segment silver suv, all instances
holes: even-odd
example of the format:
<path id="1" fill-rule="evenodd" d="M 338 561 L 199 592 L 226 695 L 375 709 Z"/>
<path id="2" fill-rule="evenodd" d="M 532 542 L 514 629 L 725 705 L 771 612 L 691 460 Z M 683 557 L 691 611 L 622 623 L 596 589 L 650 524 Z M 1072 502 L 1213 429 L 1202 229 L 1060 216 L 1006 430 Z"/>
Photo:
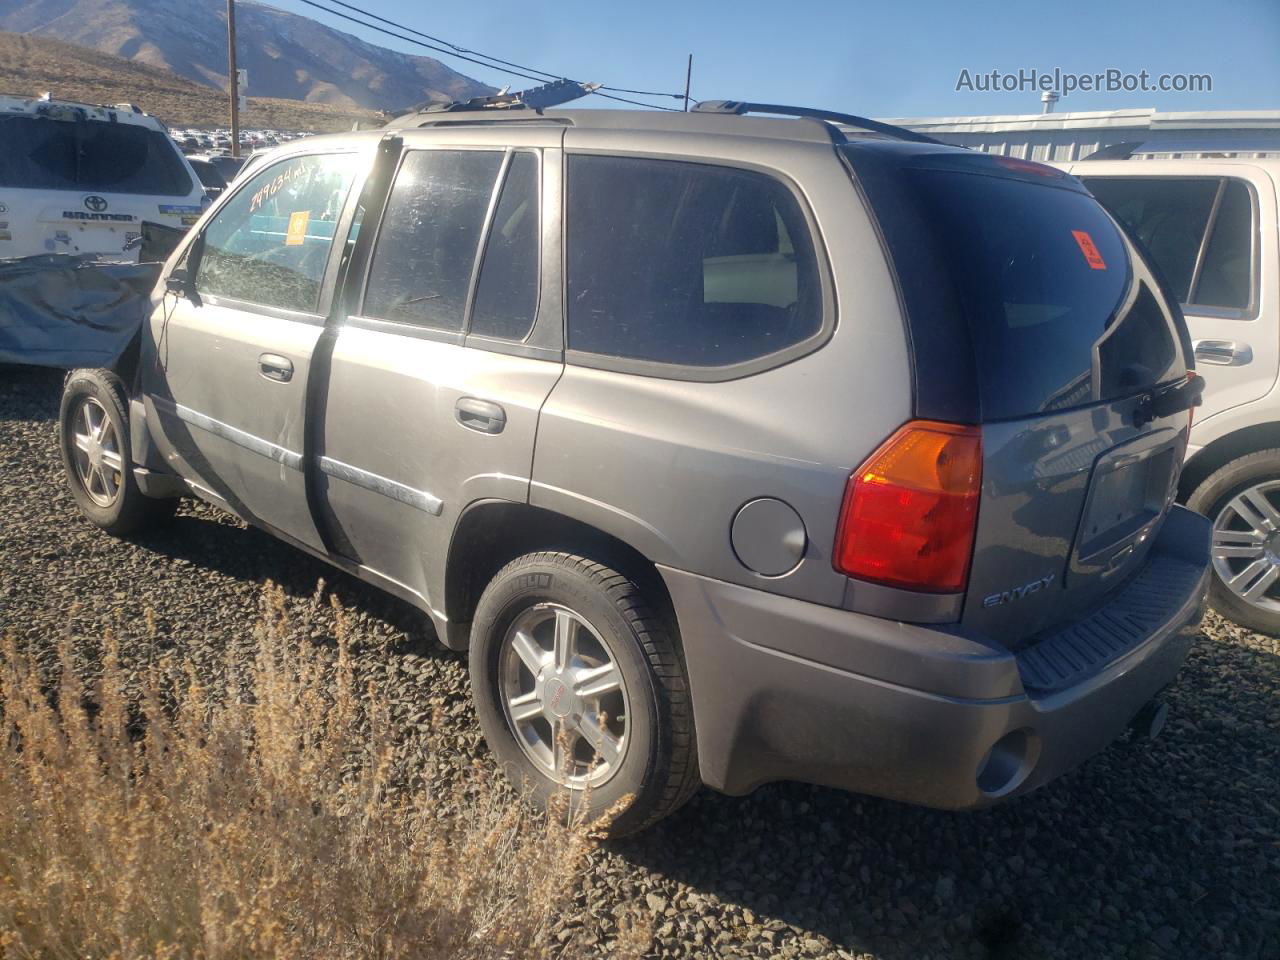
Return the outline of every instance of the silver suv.
<path id="1" fill-rule="evenodd" d="M 1072 177 L 1040 164 L 967 152 L 852 116 L 720 102 L 686 113 L 460 109 L 415 114 L 382 131 L 310 139 L 278 149 L 230 187 L 167 263 L 140 346 L 113 371 L 73 371 L 60 416 L 70 486 L 87 517 L 117 535 L 172 512 L 173 495 L 195 494 L 427 612 L 445 645 L 469 652 L 474 698 L 488 743 L 505 768 L 545 797 L 565 788 L 601 811 L 630 798 L 612 830 L 632 832 L 675 810 L 701 782 L 735 795 L 776 779 L 800 779 L 942 808 L 971 808 L 1035 788 L 1100 750 L 1133 723 L 1159 726 L 1158 693 L 1174 679 L 1199 620 L 1208 581 L 1209 523 L 1173 503 L 1198 381 L 1181 316 L 1118 226 Z"/>

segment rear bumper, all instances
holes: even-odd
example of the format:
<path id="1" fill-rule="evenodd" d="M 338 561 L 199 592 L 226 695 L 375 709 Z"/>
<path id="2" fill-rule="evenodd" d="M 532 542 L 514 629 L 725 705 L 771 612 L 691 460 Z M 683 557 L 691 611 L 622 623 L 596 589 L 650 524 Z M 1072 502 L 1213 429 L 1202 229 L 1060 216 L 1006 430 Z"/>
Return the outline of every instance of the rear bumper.
<path id="1" fill-rule="evenodd" d="M 973 808 L 1032 790 L 1100 751 L 1121 734 L 1140 708 L 1173 680 L 1189 648 L 1202 613 L 1209 575 L 1209 522 L 1176 506 L 1166 520 L 1147 562 L 1177 564 L 1176 588 L 1160 590 L 1159 609 L 1151 610 L 1151 596 L 1138 598 L 1151 615 L 1140 634 L 1125 638 L 1094 668 L 1069 674 L 1067 684 L 1049 687 L 1008 651 L 942 629 L 914 626 L 812 604 L 661 567 L 680 625 L 693 695 L 700 765 L 703 782 L 726 793 L 743 794 L 771 780 L 802 780 L 938 808 Z M 1127 586 L 1101 613 L 1109 614 L 1133 586 Z"/>

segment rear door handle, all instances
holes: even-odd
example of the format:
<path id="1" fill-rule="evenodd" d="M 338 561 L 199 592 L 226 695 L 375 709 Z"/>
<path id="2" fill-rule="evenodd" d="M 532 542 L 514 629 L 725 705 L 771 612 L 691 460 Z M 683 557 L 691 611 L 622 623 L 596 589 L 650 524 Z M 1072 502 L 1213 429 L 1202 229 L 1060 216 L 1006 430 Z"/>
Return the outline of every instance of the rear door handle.
<path id="1" fill-rule="evenodd" d="M 506 418 L 504 409 L 496 403 L 469 397 L 463 397 L 456 402 L 455 409 L 457 420 L 467 428 L 488 434 L 500 434 L 505 426 Z"/>
<path id="2" fill-rule="evenodd" d="M 260 374 L 265 378 L 279 382 L 290 382 L 294 371 L 293 363 L 287 358 L 273 353 L 263 353 L 258 359 Z"/>
<path id="3" fill-rule="evenodd" d="M 1195 341 L 1194 346 L 1195 361 L 1210 365 L 1237 366 L 1248 364 L 1253 360 L 1251 347 L 1247 344 L 1227 340 L 1206 339 Z"/>

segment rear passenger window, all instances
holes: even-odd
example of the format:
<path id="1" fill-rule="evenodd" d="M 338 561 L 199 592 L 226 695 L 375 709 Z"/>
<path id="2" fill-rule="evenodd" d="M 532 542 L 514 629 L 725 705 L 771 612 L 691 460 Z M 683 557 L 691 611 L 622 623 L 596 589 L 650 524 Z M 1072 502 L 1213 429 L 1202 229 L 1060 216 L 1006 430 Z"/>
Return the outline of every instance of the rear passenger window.
<path id="1" fill-rule="evenodd" d="M 1251 297 L 1253 213 L 1248 188 L 1239 180 L 1227 180 L 1206 250 L 1200 276 L 1190 302 L 1199 305 L 1241 309 L 1248 308 Z"/>
<path id="2" fill-rule="evenodd" d="M 320 286 L 338 220 L 351 184 L 357 159 L 353 154 L 295 157 L 262 169 L 230 199 L 205 228 L 195 287 L 201 294 L 227 297 L 255 304 L 310 313 L 317 309 Z"/>
<path id="3" fill-rule="evenodd" d="M 393 184 L 371 262 L 362 312 L 366 316 L 447 331 L 461 331 L 475 259 L 488 207 L 502 161 L 502 152 L 428 150 L 407 152 Z"/>
<path id="4" fill-rule="evenodd" d="M 1097 199 L 1119 220 L 1126 224 L 1142 242 L 1163 273 L 1180 303 L 1187 303 L 1197 257 L 1219 183 L 1218 179 L 1150 179 L 1085 177 L 1084 182 Z"/>
<path id="5" fill-rule="evenodd" d="M 570 156 L 568 162 L 567 253 L 568 348 L 627 359 L 706 367 L 740 363 L 772 354 L 813 337 L 822 329 L 822 291 L 810 228 L 793 193 L 777 179 L 760 173 L 696 163 L 602 156 Z"/>
<path id="6" fill-rule="evenodd" d="M 1239 180 L 1212 178 L 1085 178 L 1086 185 L 1110 211 L 1140 237 L 1182 304 L 1246 310 L 1252 301 L 1252 265 L 1253 205 L 1248 187 Z M 1197 275 L 1196 264 L 1207 229 L 1209 234 Z M 1216 212 L 1213 207 L 1221 189 Z"/>
<path id="7" fill-rule="evenodd" d="M 526 337 L 533 324 L 538 301 L 539 253 L 539 172 L 536 155 L 518 151 L 512 157 L 489 233 L 478 282 L 469 333 L 518 341 Z"/>

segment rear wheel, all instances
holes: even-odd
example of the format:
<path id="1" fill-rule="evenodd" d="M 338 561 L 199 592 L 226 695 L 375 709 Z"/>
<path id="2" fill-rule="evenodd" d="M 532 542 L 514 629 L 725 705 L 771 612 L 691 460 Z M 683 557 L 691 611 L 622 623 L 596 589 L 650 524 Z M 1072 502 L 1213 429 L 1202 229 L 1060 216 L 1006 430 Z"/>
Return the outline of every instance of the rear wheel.
<path id="1" fill-rule="evenodd" d="M 1245 627 L 1269 634 L 1280 634 L 1280 449 L 1269 449 L 1238 458 L 1211 474 L 1189 497 L 1188 506 L 1206 515 L 1213 523 L 1212 558 L 1214 577 L 1210 590 L 1210 602 L 1216 611 Z"/>
<path id="2" fill-rule="evenodd" d="M 510 777 L 544 804 L 560 794 L 592 820 L 610 811 L 616 814 L 608 830 L 614 837 L 636 832 L 679 808 L 699 785 L 690 699 L 683 666 L 670 633 L 649 608 L 634 582 L 603 564 L 566 553 L 534 553 L 511 562 L 494 577 L 480 599 L 473 624 L 470 661 L 473 694 L 487 742 Z"/>
<path id="3" fill-rule="evenodd" d="M 116 375 L 106 370 L 82 369 L 70 372 L 64 385 L 59 418 L 59 443 L 69 488 L 83 514 L 95 524 L 114 536 L 123 536 L 173 516 L 177 500 L 161 500 L 145 497 L 137 487 L 131 459 L 124 386 Z"/>

